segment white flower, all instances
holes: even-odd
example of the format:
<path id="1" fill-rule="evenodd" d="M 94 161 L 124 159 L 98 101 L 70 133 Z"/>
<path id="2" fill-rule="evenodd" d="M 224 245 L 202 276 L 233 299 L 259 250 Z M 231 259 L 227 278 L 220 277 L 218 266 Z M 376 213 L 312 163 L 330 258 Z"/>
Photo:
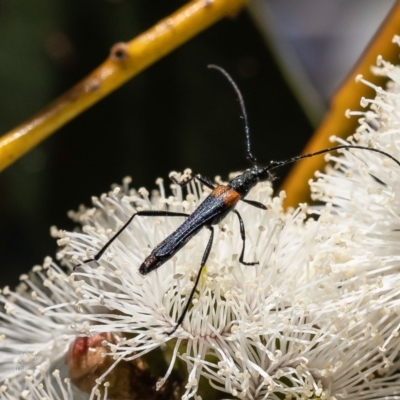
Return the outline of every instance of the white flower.
<path id="1" fill-rule="evenodd" d="M 280 198 L 272 198 L 269 185 L 258 185 L 249 197 L 268 205 L 267 213 L 242 203 L 238 207 L 246 226 L 247 247 L 246 260 L 261 262 L 252 268 L 238 263 L 241 241 L 235 216 L 231 215 L 217 228 L 212 251 L 193 303 L 181 327 L 171 336 L 163 335 L 174 327 L 192 287 L 209 234 L 206 230 L 194 238 L 171 260 L 154 272 L 144 277 L 138 273 L 138 267 L 153 248 L 185 219 L 176 218 L 136 218 L 99 261 L 76 272 L 86 282 L 80 287 L 81 304 L 89 306 L 102 305 L 113 312 L 90 316 L 92 334 L 103 332 L 118 332 L 123 338 L 111 347 L 115 359 L 133 360 L 166 343 L 172 352 L 164 379 L 168 378 L 177 357 L 185 361 L 188 368 L 188 380 L 184 397 L 196 396 L 201 376 L 207 378 L 213 387 L 239 398 L 279 398 L 283 396 L 333 398 L 342 397 L 371 398 L 400 394 L 394 373 L 398 369 L 399 291 L 398 274 L 400 222 L 397 208 L 400 168 L 390 160 L 366 151 L 352 151 L 335 160 L 340 166 L 312 185 L 314 195 L 328 203 L 324 207 L 308 209 L 306 204 L 292 214 L 283 212 Z M 62 254 L 81 262 L 96 253 L 136 210 L 153 208 L 191 213 L 206 195 L 198 185 L 192 184 L 189 195 L 184 199 L 180 188 L 175 188 L 173 197 L 165 198 L 163 187 L 150 198 L 145 190 L 137 192 L 128 189 L 125 185 L 94 201 L 95 209 L 82 210 L 74 217 L 86 225 L 83 233 L 65 233 L 70 240 Z M 375 114 L 367 113 L 368 124 L 364 122 L 354 137 L 359 145 L 373 145 L 398 157 L 397 146 L 398 123 L 388 121 L 396 118 L 397 96 L 379 89 L 379 99 L 373 100 Z M 320 219 L 304 222 L 308 214 L 318 214 Z"/>
<path id="2" fill-rule="evenodd" d="M 30 399 L 43 397 L 40 393 L 45 393 L 46 389 L 52 386 L 47 376 L 47 371 L 54 371 L 56 365 L 63 364 L 71 340 L 75 338 L 78 326 L 74 326 L 77 320 L 78 313 L 75 307 L 78 299 L 72 286 L 68 283 L 71 278 L 47 256 L 42 266 L 35 266 L 30 274 L 21 276 L 21 283 L 17 289 L 13 291 L 6 287 L 1 291 L 0 298 L 2 312 L 0 314 L 0 399 L 7 399 L 21 397 Z M 46 375 L 47 383 L 42 380 Z M 38 387 L 43 382 L 44 387 Z M 33 391 L 38 393 L 35 397 Z"/>
<path id="3" fill-rule="evenodd" d="M 171 336 L 164 335 L 174 327 L 192 287 L 209 236 L 206 230 L 194 238 L 170 261 L 144 278 L 138 272 L 138 267 L 153 248 L 184 220 L 177 218 L 135 218 L 97 264 L 81 266 L 74 275 L 87 281 L 80 286 L 81 304 L 87 306 L 103 306 L 112 311 L 89 315 L 91 333 L 118 332 L 123 338 L 111 347 L 113 356 L 118 360 L 134 360 L 167 342 L 173 353 L 168 358 L 170 365 L 160 386 L 172 371 L 177 356 L 186 362 L 189 376 L 184 397 L 196 396 L 201 376 L 206 377 L 214 387 L 240 398 L 278 398 L 291 395 L 295 397 L 310 396 L 326 398 L 364 390 L 367 377 L 394 361 L 386 359 L 378 348 L 389 335 L 369 339 L 370 331 L 385 329 L 385 319 L 381 319 L 382 303 L 371 306 L 368 295 L 378 297 L 378 291 L 367 292 L 363 287 L 350 294 L 349 289 L 354 287 L 353 276 L 331 271 L 336 259 L 350 260 L 351 250 L 331 241 L 340 231 L 330 207 L 312 212 L 320 214 L 319 221 L 305 220 L 309 211 L 305 205 L 292 214 L 282 212 L 282 197 L 272 198 L 270 184 L 259 184 L 248 197 L 267 204 L 268 211 L 262 211 L 243 203 L 237 207 L 246 225 L 247 249 L 245 258 L 250 261 L 258 260 L 260 265 L 244 267 L 238 260 L 241 244 L 238 223 L 233 213 L 217 228 L 213 248 L 195 298 L 181 327 Z M 126 180 L 123 187 L 117 187 L 110 193 L 94 199 L 95 208 L 81 211 L 73 216 L 84 223 L 84 233 L 64 233 L 70 240 L 62 255 L 81 262 L 96 253 L 137 209 L 166 209 L 190 213 L 209 192 L 201 192 L 199 185 L 192 184 L 189 195 L 184 200 L 180 187 L 174 189 L 174 196 L 167 199 L 155 191 L 151 200 L 146 190 L 129 190 Z M 387 344 L 391 350 L 395 343 L 389 340 Z"/>
<path id="4" fill-rule="evenodd" d="M 0 388 L 0 399 L 5 400 L 20 398 L 22 399 L 37 400 L 42 400 L 46 399 L 53 400 L 83 400 L 89 397 L 85 394 L 75 390 L 68 377 L 63 379 L 60 376 L 60 371 L 56 369 L 52 372 L 45 370 L 38 370 L 34 372 L 28 370 L 23 381 L 19 381 L 16 379 L 7 379 Z"/>
<path id="5" fill-rule="evenodd" d="M 376 314 L 369 327 L 387 367 L 380 372 L 381 376 L 371 387 L 367 398 L 373 398 L 374 391 L 382 398 L 386 393 L 396 396 L 399 392 L 396 375 L 392 375 L 398 370 L 398 355 L 400 348 L 400 341 L 398 336 L 399 326 L 400 251 L 400 166 L 391 160 L 367 151 L 355 150 L 350 152 L 346 151 L 339 157 L 330 157 L 336 164 L 324 174 L 319 173 L 317 181 L 312 183 L 311 188 L 315 199 L 333 204 L 332 213 L 336 215 L 338 236 L 327 243 L 328 248 L 340 236 L 341 245 L 348 249 L 350 258 L 340 259 L 332 264 L 332 270 L 346 278 L 343 288 L 347 287 L 349 296 L 358 295 L 364 291 L 368 302 L 357 313 L 360 318 Z M 376 99 L 362 99 L 361 106 L 370 108 L 364 112 L 349 112 L 348 116 L 360 116 L 360 125 L 355 134 L 346 141 L 337 139 L 342 145 L 347 143 L 371 146 L 387 152 L 400 161 L 400 68 L 378 58 L 378 67 L 373 68 L 375 73 L 390 78 L 387 89 L 383 89 L 365 81 L 362 77 L 356 77 L 359 81 L 376 89 Z M 399 43 L 399 38 L 395 37 L 393 41 Z"/>
<path id="6" fill-rule="evenodd" d="M 390 291 L 400 283 L 397 277 L 400 265 L 400 166 L 388 158 L 368 151 L 354 150 L 345 152 L 339 157 L 330 157 L 336 164 L 325 173 L 318 173 L 318 180 L 310 185 L 315 199 L 331 203 L 333 212 L 337 217 L 338 231 L 341 235 L 342 245 L 350 249 L 351 258 L 347 260 L 340 260 L 340 264 L 334 265 L 335 270 L 340 270 L 355 278 L 364 285 L 378 285 Z M 400 161 L 400 67 L 392 65 L 378 58 L 378 67 L 374 68 L 375 73 L 391 78 L 387 90 L 375 86 L 357 76 L 358 80 L 374 88 L 377 94 L 375 99 L 362 99 L 361 104 L 369 109 L 365 112 L 348 112 L 349 116 L 354 115 L 360 116 L 360 125 L 355 134 L 346 141 L 337 139 L 342 144 L 350 143 L 361 145 L 369 145 L 387 152 Z M 397 304 L 391 303 L 392 308 Z M 394 41 L 399 40 L 395 36 Z"/>
<path id="7" fill-rule="evenodd" d="M 92 311 L 79 305 L 79 298 L 75 292 L 79 292 L 79 283 L 74 282 L 74 277 L 57 266 L 48 256 L 42 266 L 35 266 L 29 274 L 20 277 L 21 283 L 16 290 L 12 291 L 7 287 L 0 292 L 0 302 L 1 306 L 0 319 L 0 400 L 7 400 L 19 398 L 34 400 L 68 400 L 87 399 L 106 400 L 109 392 L 108 385 L 102 385 L 103 392 L 98 391 L 95 384 L 89 394 L 81 392 L 71 381 L 71 373 L 68 369 L 67 360 L 68 349 L 72 349 L 81 334 L 85 338 L 89 331 L 86 316 Z M 94 348 L 88 348 L 86 353 L 92 352 Z M 79 373 L 83 371 L 76 368 L 74 372 Z M 62 238 L 61 243 L 66 241 Z M 85 353 L 81 350 L 83 357 Z"/>
<path id="8" fill-rule="evenodd" d="M 210 192 L 192 181 L 185 196 L 181 188 L 172 184 L 173 196 L 166 197 L 162 180 L 158 179 L 159 190 L 150 194 L 144 189 L 129 189 L 129 178 L 109 193 L 93 199 L 93 207 L 69 215 L 83 226 L 83 232 L 54 232 L 63 247 L 57 255 L 65 267 L 79 266 L 70 277 L 48 259 L 44 270 L 36 267 L 30 280 L 24 277 L 26 288 L 15 292 L 3 291 L 2 334 L 0 346 L 0 400 L 15 397 L 64 399 L 75 398 L 125 398 L 144 389 L 151 398 L 220 397 L 222 391 L 235 398 L 254 399 L 374 399 L 378 398 L 395 399 L 400 396 L 399 369 L 400 290 L 399 273 L 400 235 L 399 166 L 380 155 L 365 151 L 351 151 L 332 159 L 337 163 L 311 185 L 314 196 L 326 203 L 320 207 L 301 205 L 296 211 L 284 212 L 282 205 L 284 194 L 273 198 L 270 183 L 258 184 L 247 197 L 267 205 L 266 212 L 241 202 L 237 208 L 246 226 L 246 261 L 258 261 L 259 265 L 243 266 L 239 261 L 242 244 L 237 217 L 232 213 L 216 227 L 213 246 L 194 298 L 181 326 L 169 336 L 185 306 L 211 233 L 205 229 L 187 243 L 171 260 L 146 276 L 140 275 L 138 268 L 154 247 L 184 221 L 183 217 L 136 217 L 96 263 L 82 264 L 87 258 L 93 257 L 135 212 L 146 209 L 191 213 Z M 381 61 L 380 73 L 390 75 L 395 81 L 387 92 L 377 87 L 378 98 L 362 102 L 374 106 L 363 115 L 360 127 L 349 142 L 377 147 L 400 159 L 400 70 Z M 9 365 L 22 359 L 27 371 L 11 371 Z M 182 365 L 188 373 L 182 386 Z M 158 376 L 157 393 L 151 392 Z"/>
<path id="9" fill-rule="evenodd" d="M 200 261 L 208 240 L 208 232 L 204 230 L 190 242 L 170 261 L 154 272 L 144 277 L 138 273 L 138 267 L 153 247 L 182 222 L 184 218 L 136 218 L 100 261 L 99 265 L 83 266 L 75 274 L 91 281 L 81 286 L 82 304 L 92 306 L 96 304 L 108 307 L 114 313 L 88 316 L 91 321 L 91 332 L 121 332 L 128 337 L 112 347 L 117 358 L 134 359 L 173 339 L 172 369 L 174 359 L 179 353 L 181 344 L 186 343 L 186 354 L 179 355 L 188 363 L 190 374 L 186 396 L 195 394 L 202 370 L 201 366 L 209 354 L 222 358 L 246 336 L 259 337 L 286 334 L 297 336 L 302 332 L 311 339 L 314 334 L 312 317 L 308 322 L 309 291 L 318 290 L 309 277 L 319 275 L 318 285 L 330 276 L 312 270 L 310 261 L 314 246 L 314 237 L 320 223 L 309 223 L 306 230 L 304 223 L 306 207 L 292 215 L 282 212 L 281 198 L 270 199 L 271 189 L 269 184 L 260 184 L 249 197 L 267 204 L 268 211 L 262 211 L 243 203 L 238 208 L 246 224 L 247 250 L 245 256 L 248 261 L 258 260 L 260 264 L 255 266 L 242 266 L 237 259 L 242 245 L 235 215 L 230 216 L 217 228 L 213 248 L 200 284 L 199 291 L 181 327 L 171 337 L 164 334 L 174 328 L 199 269 Z M 168 203 L 169 210 L 191 212 L 206 195 L 198 185 L 192 185 L 190 193 L 184 201 L 180 188 L 175 188 L 175 196 L 167 199 L 155 194 L 152 204 L 143 189 L 141 198 L 135 191 L 119 188 L 95 201 L 96 208 L 79 213 L 76 218 L 92 226 L 83 228 L 86 233 L 65 233 L 70 240 L 63 253 L 81 261 L 96 252 L 135 211 L 134 207 L 162 209 Z M 292 319 L 304 322 L 294 332 L 290 330 Z M 263 358 L 270 359 L 275 351 L 268 351 L 268 345 Z M 113 229 L 105 234 L 104 225 Z"/>

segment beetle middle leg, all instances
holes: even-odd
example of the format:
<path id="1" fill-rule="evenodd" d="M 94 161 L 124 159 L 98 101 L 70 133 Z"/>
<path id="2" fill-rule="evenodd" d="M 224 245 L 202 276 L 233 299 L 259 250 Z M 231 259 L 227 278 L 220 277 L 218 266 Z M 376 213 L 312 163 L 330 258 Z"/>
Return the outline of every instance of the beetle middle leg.
<path id="1" fill-rule="evenodd" d="M 243 244 L 241 253 L 239 258 L 239 262 L 244 265 L 250 266 L 259 264 L 259 262 L 246 262 L 244 261 L 245 243 L 246 239 L 245 234 L 245 230 L 243 221 L 241 217 L 241 216 L 237 210 L 233 210 L 234 213 L 238 216 L 240 228 L 240 232 Z"/>
<path id="2" fill-rule="evenodd" d="M 187 313 L 195 293 L 204 267 L 208 259 L 212 246 L 214 235 L 214 228 L 211 226 L 206 226 L 211 232 L 210 237 L 201 261 L 201 265 L 194 284 L 187 301 L 185 305 L 182 313 L 177 320 L 176 324 L 172 330 L 168 332 L 164 332 L 165 335 L 169 336 L 173 334 L 178 328 L 182 323 Z"/>

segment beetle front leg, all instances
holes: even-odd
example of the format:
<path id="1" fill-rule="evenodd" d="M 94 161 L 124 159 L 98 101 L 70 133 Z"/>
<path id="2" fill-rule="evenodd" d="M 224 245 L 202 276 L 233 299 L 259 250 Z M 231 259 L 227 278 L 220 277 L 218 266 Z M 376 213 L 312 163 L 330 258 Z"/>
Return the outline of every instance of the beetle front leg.
<path id="1" fill-rule="evenodd" d="M 175 184 L 181 187 L 185 186 L 193 180 L 196 179 L 200 182 L 205 186 L 211 189 L 215 189 L 215 185 L 209 181 L 205 178 L 198 174 L 198 175 L 191 176 L 190 178 L 180 181 L 178 180 L 174 174 L 170 174 L 169 177 Z"/>

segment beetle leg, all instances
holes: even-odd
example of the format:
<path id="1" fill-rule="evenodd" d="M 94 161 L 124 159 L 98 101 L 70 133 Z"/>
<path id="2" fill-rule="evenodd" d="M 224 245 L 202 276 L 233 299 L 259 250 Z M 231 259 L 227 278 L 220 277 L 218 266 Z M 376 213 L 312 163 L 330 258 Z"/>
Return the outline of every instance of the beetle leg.
<path id="1" fill-rule="evenodd" d="M 171 331 L 163 333 L 168 336 L 173 334 L 182 323 L 186 315 L 192 301 L 195 293 L 204 267 L 206 263 L 210 253 L 212 246 L 214 235 L 214 228 L 211 226 L 206 226 L 211 232 L 211 234 L 207 245 L 201 261 L 201 265 L 198 273 L 193 287 L 187 301 L 185 305 L 182 313 L 179 317 L 174 327 Z"/>
<path id="2" fill-rule="evenodd" d="M 191 214 L 177 212 L 157 210 L 142 210 L 144 211 L 139 211 L 132 215 L 127 221 L 103 247 L 99 251 L 95 256 L 82 262 L 86 264 L 93 261 L 98 261 L 107 249 L 117 238 L 126 228 L 132 221 L 136 216 L 174 216 L 187 217 Z M 79 266 L 81 265 L 75 265 L 74 270 Z"/>
<path id="3" fill-rule="evenodd" d="M 263 210 L 267 210 L 267 207 L 263 204 L 257 201 L 248 200 L 246 199 L 242 199 L 242 201 L 250 205 Z"/>
<path id="4" fill-rule="evenodd" d="M 216 186 L 205 178 L 198 174 L 199 175 L 195 175 L 185 180 L 181 181 L 178 180 L 175 176 L 176 175 L 171 175 L 169 176 L 172 181 L 179 186 L 182 187 L 186 186 L 186 185 L 194 179 L 196 179 L 202 183 L 205 186 L 211 189 L 214 189 L 215 187 Z"/>
<path id="5" fill-rule="evenodd" d="M 244 261 L 245 243 L 246 240 L 245 235 L 245 230 L 243 221 L 238 211 L 237 210 L 233 210 L 234 213 L 238 216 L 240 227 L 240 232 L 243 244 L 241 253 L 239 259 L 239 261 L 241 264 L 250 266 L 259 264 L 259 262 L 246 262 Z"/>

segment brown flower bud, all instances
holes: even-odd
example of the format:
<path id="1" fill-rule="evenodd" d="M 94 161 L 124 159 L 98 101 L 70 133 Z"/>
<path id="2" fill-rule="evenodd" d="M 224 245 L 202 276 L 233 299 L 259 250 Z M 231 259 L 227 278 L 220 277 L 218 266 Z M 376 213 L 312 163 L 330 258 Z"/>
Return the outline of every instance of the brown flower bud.
<path id="1" fill-rule="evenodd" d="M 179 399 L 182 394 L 182 382 L 175 377 L 169 380 L 156 392 L 156 384 L 160 377 L 156 377 L 151 373 L 147 364 L 141 357 L 131 361 L 119 361 L 106 376 L 97 389 L 104 394 L 104 385 L 108 386 L 108 398 L 115 400 L 125 400 L 129 399 L 134 400 L 164 400 Z M 97 382 L 95 381 L 115 363 L 113 357 L 105 354 L 110 352 L 110 346 L 103 342 L 117 343 L 117 336 L 111 333 L 102 333 L 91 337 L 77 337 L 70 347 L 67 358 L 70 379 L 75 386 L 84 392 L 90 393 Z"/>

